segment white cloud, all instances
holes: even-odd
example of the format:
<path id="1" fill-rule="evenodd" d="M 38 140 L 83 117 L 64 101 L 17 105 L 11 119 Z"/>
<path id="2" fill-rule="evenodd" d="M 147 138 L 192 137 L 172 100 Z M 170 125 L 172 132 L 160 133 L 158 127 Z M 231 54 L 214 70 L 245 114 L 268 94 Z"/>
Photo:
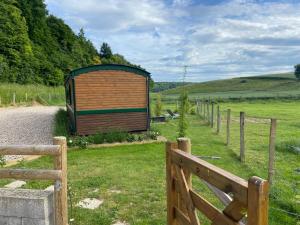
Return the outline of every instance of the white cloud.
<path id="1" fill-rule="evenodd" d="M 193 81 L 263 73 L 293 70 L 292 64 L 299 63 L 300 55 L 300 3 L 265 2 L 259 3 L 252 0 L 234 0 L 212 5 L 207 5 L 187 0 L 162 1 L 158 0 L 86 0 L 82 2 L 74 0 L 47 0 L 50 12 L 61 17 L 77 31 L 81 26 L 85 28 L 87 36 L 98 46 L 105 40 L 112 46 L 113 50 L 122 54 L 134 63 L 140 64 L 151 72 L 155 80 L 180 80 L 183 71 L 182 66 L 186 64 L 190 65 L 188 78 Z"/>

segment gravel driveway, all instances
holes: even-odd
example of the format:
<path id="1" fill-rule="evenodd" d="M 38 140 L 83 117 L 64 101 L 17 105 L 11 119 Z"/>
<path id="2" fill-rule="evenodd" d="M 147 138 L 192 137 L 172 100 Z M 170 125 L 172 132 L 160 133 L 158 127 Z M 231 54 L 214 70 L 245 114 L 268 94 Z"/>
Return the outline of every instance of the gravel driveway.
<path id="1" fill-rule="evenodd" d="M 32 107 L 2 108 L 0 108 L 0 145 L 7 145 L 30 144 L 52 144 L 52 131 L 54 123 L 54 117 L 59 107 L 37 106 Z"/>

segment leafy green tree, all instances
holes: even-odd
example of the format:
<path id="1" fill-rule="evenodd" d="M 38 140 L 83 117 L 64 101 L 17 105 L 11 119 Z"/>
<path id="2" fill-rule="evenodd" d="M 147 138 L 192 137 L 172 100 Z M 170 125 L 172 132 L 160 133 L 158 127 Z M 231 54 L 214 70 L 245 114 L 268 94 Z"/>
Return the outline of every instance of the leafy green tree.
<path id="1" fill-rule="evenodd" d="M 161 116 L 162 111 L 162 107 L 161 96 L 160 94 L 157 94 L 156 98 L 155 111 L 155 115 L 157 116 Z"/>
<path id="2" fill-rule="evenodd" d="M 300 80 L 300 64 L 296 64 L 298 65 L 295 65 L 295 69 L 294 73 L 296 77 L 296 78 Z"/>
<path id="3" fill-rule="evenodd" d="M 48 85 L 59 85 L 63 84 L 64 78 L 64 74 L 68 74 L 73 69 L 90 65 L 104 63 L 115 63 L 127 65 L 132 65 L 121 54 L 113 54 L 111 49 L 107 43 L 103 43 L 100 53 L 96 49 L 91 41 L 86 38 L 83 28 L 77 35 L 72 30 L 63 20 L 48 14 L 44 0 L 0 0 L 0 82 L 14 82 L 22 84 L 27 83 L 42 83 Z"/>
<path id="4" fill-rule="evenodd" d="M 103 42 L 105 43 L 102 43 L 100 50 L 100 58 L 109 59 L 111 59 L 113 55 L 112 51 L 110 47 L 107 43 Z"/>

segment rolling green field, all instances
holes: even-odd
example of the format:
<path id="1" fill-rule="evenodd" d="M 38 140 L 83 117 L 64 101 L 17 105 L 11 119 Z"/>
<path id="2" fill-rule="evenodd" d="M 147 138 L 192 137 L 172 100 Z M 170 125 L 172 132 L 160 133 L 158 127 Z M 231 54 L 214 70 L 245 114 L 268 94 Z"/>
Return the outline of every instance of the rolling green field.
<path id="1" fill-rule="evenodd" d="M 24 85 L 4 83 L 0 83 L 0 107 L 3 107 L 13 105 L 13 95 L 15 94 L 16 97 L 15 100 L 16 105 L 30 105 L 38 103 L 44 105 L 65 105 L 65 91 L 63 86 L 56 87 L 52 87 L 41 85 L 34 85 L 32 84 L 28 85 Z M 26 96 L 27 93 L 27 98 Z"/>
<path id="2" fill-rule="evenodd" d="M 273 74 L 260 76 L 246 77 L 234 78 L 230 79 L 213 81 L 205 82 L 201 83 L 189 84 L 183 87 L 182 86 L 161 92 L 165 99 L 174 99 L 178 98 L 179 94 L 184 87 L 189 91 L 190 99 L 203 98 L 209 98 L 207 97 L 216 98 L 260 98 L 264 97 L 273 98 L 279 98 L 300 97 L 300 82 L 296 79 L 292 73 L 286 73 L 284 74 Z"/>
<path id="3" fill-rule="evenodd" d="M 79 150 L 69 150 L 68 155 L 68 174 L 72 205 L 69 209 L 70 217 L 76 220 L 70 224 L 82 225 L 86 224 L 90 225 L 99 224 L 108 225 L 117 220 L 125 221 L 132 225 L 161 225 L 166 224 L 165 167 L 165 161 L 164 144 L 147 144 L 143 145 L 137 145 Z M 271 189 L 270 196 L 269 225 L 295 225 L 299 217 L 300 212 L 299 201 L 299 174 L 296 170 L 300 164 L 300 155 L 291 150 L 290 145 L 299 146 L 300 124 L 300 102 L 295 101 L 287 102 L 272 101 L 268 102 L 257 101 L 252 103 L 227 103 L 221 105 L 222 111 L 231 108 L 233 112 L 233 123 L 231 144 L 228 148 L 225 144 L 224 122 L 220 135 L 216 135 L 215 130 L 210 128 L 198 115 L 188 115 L 189 124 L 188 135 L 192 141 L 192 151 L 194 155 L 203 156 L 220 156 L 218 160 L 206 159 L 211 163 L 246 179 L 256 175 L 267 179 L 268 139 L 269 124 L 261 119 L 273 117 L 278 119 L 276 159 L 276 171 L 274 183 Z M 240 163 L 238 157 L 238 114 L 240 110 L 245 111 L 248 117 L 260 117 L 252 122 L 246 122 L 246 164 Z M 177 135 L 177 120 L 171 120 L 166 123 L 151 124 L 152 126 L 160 130 L 162 134 L 171 140 L 175 140 Z M 79 208 L 75 206 L 80 199 L 93 197 L 105 200 L 101 207 L 93 211 Z M 195 177 L 193 181 L 195 190 L 222 209 L 222 206 L 201 182 Z M 22 162 L 19 167 L 26 167 L 43 168 L 52 166 L 52 159 L 45 157 L 32 162 Z M 34 188 L 44 188 L 51 183 L 45 182 L 29 182 L 25 187 Z M 204 225 L 211 224 L 201 216 Z M 165 105 L 164 108 L 174 108 L 174 105 Z M 1 181 L 2 185 L 9 181 Z M 119 194 L 114 192 L 116 190 L 121 191 Z"/>

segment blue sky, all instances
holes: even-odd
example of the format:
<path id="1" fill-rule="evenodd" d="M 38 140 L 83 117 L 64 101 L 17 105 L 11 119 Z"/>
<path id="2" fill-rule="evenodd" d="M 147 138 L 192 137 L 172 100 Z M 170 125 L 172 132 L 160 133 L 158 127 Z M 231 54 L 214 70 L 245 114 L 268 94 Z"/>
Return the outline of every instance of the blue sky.
<path id="1" fill-rule="evenodd" d="M 139 64 L 150 72 L 155 81 L 178 81 L 182 79 L 184 65 L 188 65 L 187 72 L 187 81 L 195 82 L 278 72 L 293 71 L 293 65 L 300 63 L 300 0 L 164 0 L 50 0 L 46 0 L 47 7 L 50 13 L 63 19 L 77 33 L 82 26 L 87 36 L 95 45 L 99 49 L 102 42 L 108 42 L 115 53 L 120 53 L 133 63 Z"/>

